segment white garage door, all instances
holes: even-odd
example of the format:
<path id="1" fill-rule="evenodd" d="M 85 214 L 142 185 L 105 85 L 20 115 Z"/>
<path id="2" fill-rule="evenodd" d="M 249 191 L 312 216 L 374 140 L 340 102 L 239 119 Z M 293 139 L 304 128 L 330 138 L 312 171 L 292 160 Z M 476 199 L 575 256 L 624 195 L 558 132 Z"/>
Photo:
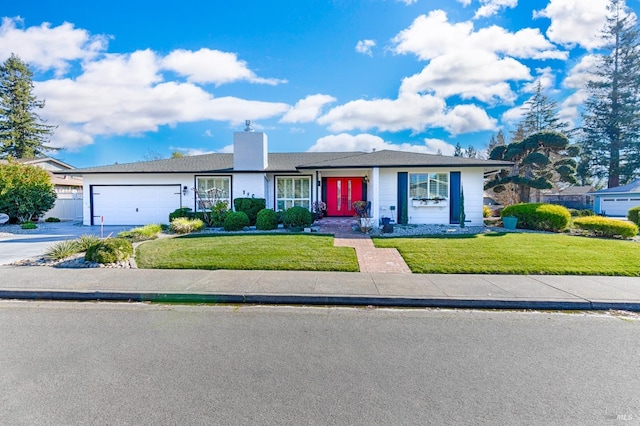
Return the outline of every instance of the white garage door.
<path id="1" fill-rule="evenodd" d="M 154 223 L 169 223 L 168 214 L 181 207 L 181 186 L 177 185 L 150 185 L 130 186 L 126 185 L 108 186 L 92 186 L 93 225 L 99 225 L 103 216 L 105 225 L 142 225 Z"/>
<path id="2" fill-rule="evenodd" d="M 640 194 L 639 196 L 629 197 L 610 197 L 602 198 L 600 206 L 601 211 L 608 216 L 627 216 L 628 210 L 633 207 L 640 206 Z"/>

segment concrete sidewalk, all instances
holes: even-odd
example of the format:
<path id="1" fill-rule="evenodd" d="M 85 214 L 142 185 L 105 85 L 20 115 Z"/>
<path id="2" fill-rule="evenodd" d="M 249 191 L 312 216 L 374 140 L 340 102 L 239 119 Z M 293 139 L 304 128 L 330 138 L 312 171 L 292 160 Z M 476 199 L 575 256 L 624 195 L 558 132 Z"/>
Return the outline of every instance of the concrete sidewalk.
<path id="1" fill-rule="evenodd" d="M 640 277 L 521 275 L 468 275 L 357 273 L 295 271 L 161 270 L 125 269 L 64 269 L 36 266 L 0 266 L 0 299 L 145 301 L 197 303 L 240 303 L 326 305 L 362 305 L 412 307 L 435 307 L 495 309 L 602 310 L 619 310 L 640 311 Z"/>

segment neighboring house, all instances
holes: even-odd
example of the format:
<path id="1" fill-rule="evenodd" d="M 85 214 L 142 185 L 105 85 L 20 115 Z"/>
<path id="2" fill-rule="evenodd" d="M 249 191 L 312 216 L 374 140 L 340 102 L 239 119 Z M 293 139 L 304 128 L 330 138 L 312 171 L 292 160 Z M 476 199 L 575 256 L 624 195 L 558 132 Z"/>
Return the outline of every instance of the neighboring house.
<path id="1" fill-rule="evenodd" d="M 577 209 L 593 209 L 593 198 L 592 194 L 595 189 L 591 186 L 571 186 L 549 193 L 543 193 L 542 198 L 542 202 L 562 205 L 568 208 Z"/>
<path id="2" fill-rule="evenodd" d="M 82 220 L 82 205 L 83 183 L 82 179 L 73 173 L 74 167 L 59 160 L 48 157 L 42 157 L 43 158 L 14 159 L 14 161 L 33 166 L 39 167 L 47 171 L 50 176 L 52 182 L 57 196 L 56 202 L 53 208 L 44 214 L 43 218 L 56 217 L 62 220 Z"/>
<path id="3" fill-rule="evenodd" d="M 640 206 L 640 179 L 636 179 L 632 183 L 622 186 L 600 190 L 591 193 L 594 199 L 594 210 L 596 213 L 608 216 L 627 216 L 628 210 L 634 207 Z"/>
<path id="4" fill-rule="evenodd" d="M 266 133 L 246 131 L 234 133 L 234 154 L 219 153 L 73 170 L 84 177 L 84 224 L 131 225 L 167 222 L 169 213 L 182 206 L 198 209 L 197 194 L 215 188 L 222 199 L 232 205 L 232 200 L 239 197 L 265 198 L 268 209 L 283 210 L 295 206 L 310 208 L 317 200 L 326 202 L 328 216 L 354 216 L 352 202 L 364 199 L 370 203 L 370 213 L 375 221 L 386 215 L 399 223 L 458 224 L 462 205 L 460 196 L 463 189 L 466 221 L 470 225 L 482 225 L 483 185 L 485 172 L 512 166 L 509 162 L 433 155 L 399 151 L 268 153 Z"/>

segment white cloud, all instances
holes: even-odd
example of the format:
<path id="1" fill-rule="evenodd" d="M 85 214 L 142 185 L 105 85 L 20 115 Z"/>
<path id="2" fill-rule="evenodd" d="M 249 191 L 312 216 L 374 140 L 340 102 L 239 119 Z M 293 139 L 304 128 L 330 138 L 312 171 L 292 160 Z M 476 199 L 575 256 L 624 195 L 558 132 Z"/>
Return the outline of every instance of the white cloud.
<path id="1" fill-rule="evenodd" d="M 474 19 L 490 17 L 498 13 L 501 9 L 506 8 L 514 8 L 518 5 L 518 0 L 480 0 L 482 6 L 475 12 Z"/>
<path id="2" fill-rule="evenodd" d="M 334 108 L 317 120 L 319 124 L 327 125 L 331 131 L 339 132 L 357 129 L 364 130 L 376 128 L 381 131 L 389 131 L 412 130 L 418 132 L 428 127 L 435 128 L 443 128 L 453 134 L 465 133 L 482 130 L 490 130 L 495 128 L 495 120 L 490 118 L 484 110 L 474 105 L 460 105 L 450 110 L 446 110 L 446 105 L 443 99 L 430 95 L 422 95 L 404 92 L 396 99 L 355 100 Z"/>
<path id="3" fill-rule="evenodd" d="M 403 3 L 406 5 L 410 5 L 416 3 L 417 3 L 418 0 L 396 0 Z"/>
<path id="4" fill-rule="evenodd" d="M 598 37 L 606 22 L 608 0 L 550 0 L 548 4 L 544 9 L 534 12 L 534 17 L 545 17 L 550 19 L 551 23 L 547 31 L 547 37 L 554 42 L 569 45 L 577 44 L 589 49 L 593 49 L 599 47 L 603 41 Z"/>
<path id="5" fill-rule="evenodd" d="M 510 124 L 514 124 L 521 120 L 523 111 L 522 110 L 522 105 L 519 105 L 509 109 L 502 114 L 501 119 L 502 122 Z"/>
<path id="6" fill-rule="evenodd" d="M 312 122 L 318 117 L 324 105 L 337 101 L 335 100 L 337 99 L 329 95 L 318 94 L 314 95 L 310 95 L 303 99 L 297 102 L 295 106 L 290 109 L 279 122 L 286 123 L 295 123 Z"/>
<path id="7" fill-rule="evenodd" d="M 461 4 L 465 7 L 469 6 L 472 2 L 472 0 L 456 0 L 457 2 Z"/>
<path id="8" fill-rule="evenodd" d="M 251 83 L 276 85 L 287 81 L 276 79 L 268 79 L 259 77 L 252 71 L 247 66 L 246 62 L 237 58 L 237 54 L 204 48 L 197 51 L 193 51 L 180 49 L 173 51 L 162 60 L 162 68 L 174 71 L 182 75 L 186 76 L 189 82 L 198 83 L 211 83 L 218 85 L 239 81 L 247 81 Z"/>
<path id="9" fill-rule="evenodd" d="M 98 135 L 133 134 L 157 130 L 159 126 L 168 125 L 172 126 L 178 123 L 210 120 L 227 121 L 233 124 L 241 124 L 245 118 L 258 119 L 279 116 L 290 108 L 288 104 L 247 100 L 234 97 L 216 97 L 195 84 L 166 81 L 162 80 L 157 56 L 151 51 L 145 50 L 126 55 L 107 54 L 104 59 L 86 64 L 83 73 L 75 79 L 54 79 L 35 83 L 35 95 L 47 100 L 47 106 L 41 115 L 52 123 L 63 123 L 65 131 L 55 133 L 51 141 L 58 146 L 76 146 L 89 143 Z"/>
<path id="10" fill-rule="evenodd" d="M 396 144 L 383 140 L 381 137 L 369 134 L 362 134 L 354 135 L 343 133 L 336 135 L 332 135 L 320 138 L 308 151 L 311 152 L 330 152 L 357 151 L 370 152 L 374 150 L 378 151 L 383 150 L 398 150 L 412 152 L 436 154 L 439 150 L 446 155 L 453 154 L 455 148 L 451 145 L 439 139 L 424 139 L 425 145 L 417 145 L 406 143 Z"/>
<path id="11" fill-rule="evenodd" d="M 482 102 L 511 104 L 517 96 L 512 90 L 510 82 L 533 80 L 529 67 L 517 59 L 558 59 L 565 60 L 568 56 L 568 52 L 560 51 L 542 35 L 538 29 L 526 28 L 513 32 L 494 25 L 475 31 L 473 22 L 450 23 L 445 12 L 441 10 L 436 10 L 415 19 L 411 25 L 393 38 L 394 51 L 399 54 L 415 54 L 420 60 L 430 61 L 420 73 L 404 79 L 400 92 L 432 92 L 444 98 L 457 95 L 465 99 L 474 98 Z"/>
<path id="12" fill-rule="evenodd" d="M 374 40 L 366 39 L 365 40 L 361 40 L 357 42 L 355 49 L 358 53 L 364 54 L 370 56 L 372 56 L 372 48 L 376 46 L 376 42 Z"/>
<path id="13" fill-rule="evenodd" d="M 65 23 L 53 28 L 50 23 L 43 23 L 37 27 L 30 27 L 26 29 L 17 28 L 23 21 L 19 18 L 10 18 L 4 17 L 0 26 L 0 57 L 3 61 L 13 53 L 17 55 L 25 62 L 41 70 L 54 69 L 58 75 L 62 75 L 67 69 L 69 65 L 69 61 L 80 60 L 86 61 L 94 58 L 106 49 L 107 43 L 107 36 L 92 36 L 86 30 L 74 28 L 73 24 Z"/>

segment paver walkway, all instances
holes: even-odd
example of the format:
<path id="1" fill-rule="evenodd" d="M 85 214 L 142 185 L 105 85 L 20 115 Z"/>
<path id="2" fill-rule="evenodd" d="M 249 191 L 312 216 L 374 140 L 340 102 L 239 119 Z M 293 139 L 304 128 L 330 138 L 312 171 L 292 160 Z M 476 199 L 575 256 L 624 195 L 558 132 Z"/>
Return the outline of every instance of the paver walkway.
<path id="1" fill-rule="evenodd" d="M 354 218 L 325 218 L 315 223 L 320 232 L 334 234 L 334 246 L 351 247 L 355 249 L 361 273 L 405 273 L 410 274 L 411 272 L 404 260 L 395 248 L 376 248 L 369 236 L 353 231 L 352 226 L 356 224 Z"/>

